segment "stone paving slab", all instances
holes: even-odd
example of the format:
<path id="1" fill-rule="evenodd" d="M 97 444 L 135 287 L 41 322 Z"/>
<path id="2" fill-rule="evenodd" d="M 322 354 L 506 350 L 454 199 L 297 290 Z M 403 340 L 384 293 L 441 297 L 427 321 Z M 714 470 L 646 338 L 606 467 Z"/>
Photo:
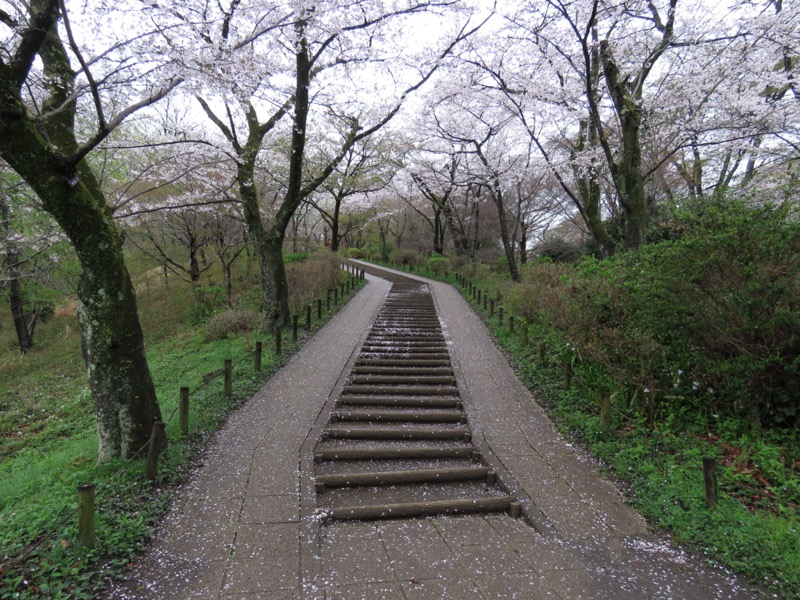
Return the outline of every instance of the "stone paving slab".
<path id="1" fill-rule="evenodd" d="M 759 597 L 728 574 L 711 570 L 647 531 L 644 519 L 625 503 L 616 488 L 581 453 L 562 438 L 528 390 L 518 380 L 479 319 L 452 286 L 429 281 L 442 322 L 472 429 L 488 460 L 498 467 L 501 481 L 521 500 L 529 520 L 497 514 L 372 522 L 320 524 L 315 517 L 315 496 L 310 472 L 311 450 L 326 416 L 325 401 L 334 397 L 350 362 L 390 287 L 386 280 L 370 277 L 370 283 L 227 424 L 201 471 L 173 507 L 150 550 L 125 584 L 112 591 L 111 598 L 261 598 L 323 600 L 328 599 L 533 599 L 752 598 Z"/>

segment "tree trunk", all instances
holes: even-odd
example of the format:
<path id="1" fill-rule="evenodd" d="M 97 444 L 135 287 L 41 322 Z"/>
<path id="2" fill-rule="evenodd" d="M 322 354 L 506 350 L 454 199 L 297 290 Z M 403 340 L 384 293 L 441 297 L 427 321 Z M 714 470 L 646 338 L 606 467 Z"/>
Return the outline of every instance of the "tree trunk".
<path id="1" fill-rule="evenodd" d="M 523 225 L 521 229 L 519 245 L 519 260 L 520 264 L 524 265 L 528 262 L 527 249 L 527 227 Z"/>
<path id="2" fill-rule="evenodd" d="M 282 253 L 284 237 L 273 230 L 266 240 L 265 249 L 266 265 L 271 275 L 274 298 L 270 305 L 272 309 L 272 317 L 275 323 L 281 322 L 284 327 L 290 325 L 290 308 L 288 303 L 289 289 L 285 266 Z"/>
<path id="3" fill-rule="evenodd" d="M 335 253 L 339 250 L 340 241 L 339 230 L 340 201 L 338 197 L 335 200 L 334 210 L 331 222 L 331 251 Z"/>
<path id="4" fill-rule="evenodd" d="M 515 258 L 514 245 L 510 239 L 508 228 L 507 220 L 502 200 L 502 196 L 494 199 L 499 213 L 499 219 L 501 238 L 511 277 L 514 282 L 520 282 L 520 277 Z"/>
<path id="5" fill-rule="evenodd" d="M 51 153 L 32 125 L 19 121 L 1 128 L 0 154 L 38 194 L 48 212 L 53 215 L 76 250 L 82 270 L 78 291 L 78 312 L 92 396 L 94 401 L 98 436 L 98 459 L 101 463 L 114 458 L 134 456 L 148 441 L 153 420 L 160 417 L 155 391 L 147 363 L 133 286 L 124 262 L 122 238 L 105 206 L 90 192 L 93 182 L 69 185 L 78 175 Z"/>
<path id="6" fill-rule="evenodd" d="M 19 272 L 19 256 L 14 243 L 10 241 L 10 209 L 0 188 L 0 224 L 5 241 L 6 249 L 4 262 L 8 273 L 8 288 L 10 308 L 21 353 L 25 353 L 33 348 L 32 330 L 29 326 L 25 315 L 22 288 Z"/>
<path id="7" fill-rule="evenodd" d="M 474 263 L 479 243 L 480 225 L 480 204 L 476 197 L 473 230 L 473 235 L 469 250 L 469 258 Z"/>
<path id="8" fill-rule="evenodd" d="M 381 260 L 386 263 L 389 259 L 388 253 L 387 234 L 386 228 L 380 225 L 379 226 L 380 243 L 381 253 Z"/>
<path id="9" fill-rule="evenodd" d="M 21 353 L 25 353 L 33 348 L 33 341 L 32 332 L 29 326 L 24 309 L 21 283 L 17 272 L 16 262 L 18 259 L 17 253 L 7 252 L 7 261 L 12 262 L 13 266 L 9 269 L 9 279 L 8 283 L 10 307 L 20 349 Z"/>
<path id="10" fill-rule="evenodd" d="M 597 181 L 598 175 L 597 168 L 593 167 L 588 173 L 581 173 L 578 169 L 574 170 L 577 187 L 578 201 L 578 209 L 596 245 L 601 258 L 614 254 L 614 243 L 609 234 L 602 217 L 601 204 L 601 191 Z M 580 152 L 585 149 L 587 142 L 592 151 L 598 146 L 598 125 L 594 116 L 590 115 L 589 122 L 581 121 L 575 151 Z"/>
<path id="11" fill-rule="evenodd" d="M 221 258 L 222 269 L 223 267 L 224 276 L 226 284 L 226 299 L 229 306 L 232 302 L 232 262 L 228 262 Z"/>
<path id="12" fill-rule="evenodd" d="M 197 249 L 195 244 L 195 240 L 192 238 L 189 243 L 189 256 L 190 268 L 189 272 L 190 276 L 190 280 L 193 284 L 200 280 L 200 268 L 199 263 L 197 259 Z"/>
<path id="13" fill-rule="evenodd" d="M 619 177 L 624 196 L 622 202 L 624 213 L 624 242 L 626 249 L 636 248 L 646 241 L 646 233 L 649 217 L 642 170 L 641 147 L 640 143 L 641 107 L 631 105 L 629 111 L 621 115 L 622 131 L 622 145 L 619 163 Z"/>
<path id="14" fill-rule="evenodd" d="M 254 253 L 258 261 L 262 296 L 262 311 L 271 315 L 276 304 L 276 296 L 273 274 L 270 265 L 271 248 L 268 240 L 268 234 L 261 219 L 257 193 L 254 182 L 255 153 L 251 160 L 243 160 L 239 163 L 237 175 L 238 175 L 240 196 L 244 210 L 244 220 L 253 243 Z"/>
<path id="15" fill-rule="evenodd" d="M 74 100 L 70 92 L 73 78 L 64 50 L 55 34 L 51 33 L 40 54 L 45 65 L 45 77 L 55 90 L 49 102 L 60 108 L 45 124 L 47 140 L 41 132 L 42 123 L 33 123 L 21 98 L 16 80 L 4 71 L 0 75 L 0 155 L 30 186 L 40 198 L 46 211 L 53 216 L 75 248 L 82 272 L 78 290 L 78 309 L 91 393 L 94 401 L 99 444 L 97 457 L 101 462 L 120 457 L 131 457 L 148 443 L 152 421 L 161 416 L 147 363 L 133 286 L 124 262 L 123 237 L 117 229 L 96 177 L 84 159 L 74 165 L 65 159 L 77 146 L 74 131 Z"/>

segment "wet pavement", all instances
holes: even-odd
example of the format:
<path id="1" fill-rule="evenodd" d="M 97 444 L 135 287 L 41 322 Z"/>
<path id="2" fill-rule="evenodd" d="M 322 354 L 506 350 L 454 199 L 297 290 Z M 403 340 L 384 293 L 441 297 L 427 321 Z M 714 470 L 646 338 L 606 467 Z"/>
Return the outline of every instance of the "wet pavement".
<path id="1" fill-rule="evenodd" d="M 368 275 L 369 283 L 228 422 L 207 455 L 203 468 L 179 493 L 154 542 L 125 581 L 110 592 L 110 598 L 419 599 L 505 598 L 532 599 L 716 599 L 760 597 L 732 576 L 702 564 L 647 530 L 646 524 L 589 460 L 562 438 L 492 342 L 487 330 L 455 289 L 445 284 L 430 282 L 475 443 L 504 486 L 523 505 L 524 517 L 496 514 L 354 522 L 323 522 L 317 509 L 312 451 L 327 420 L 326 403 L 340 392 L 356 355 L 390 288 L 390 282 Z"/>

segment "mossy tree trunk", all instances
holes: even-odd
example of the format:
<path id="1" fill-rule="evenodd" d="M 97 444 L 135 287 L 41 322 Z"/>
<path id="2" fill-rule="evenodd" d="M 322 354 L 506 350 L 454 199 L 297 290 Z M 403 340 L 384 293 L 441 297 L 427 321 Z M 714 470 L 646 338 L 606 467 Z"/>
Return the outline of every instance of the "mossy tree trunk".
<path id="1" fill-rule="evenodd" d="M 645 83 L 656 63 L 672 42 L 676 7 L 678 0 L 669 0 L 666 21 L 662 19 L 655 7 L 650 5 L 652 26 L 661 34 L 660 40 L 642 60 L 639 68 L 627 74 L 621 72 L 608 40 L 600 41 L 598 51 L 608 91 L 613 103 L 619 127 L 620 147 L 615 160 L 606 132 L 603 128 L 596 99 L 590 95 L 590 112 L 595 129 L 606 158 L 623 212 L 623 228 L 624 244 L 627 249 L 635 248 L 646 242 L 646 231 L 649 220 L 649 207 L 644 185 L 648 174 L 643 171 L 641 143 L 641 132 L 643 117 L 643 94 Z"/>
<path id="2" fill-rule="evenodd" d="M 99 461 L 132 456 L 147 442 L 152 422 L 160 414 L 154 387 L 147 363 L 133 286 L 123 258 L 123 236 L 116 227 L 96 177 L 83 158 L 73 159 L 78 148 L 74 128 L 76 107 L 73 92 L 74 75 L 56 30 L 58 1 L 36 0 L 30 7 L 31 23 L 24 36 L 26 44 L 16 56 L 0 65 L 0 155 L 28 184 L 38 195 L 46 211 L 53 216 L 75 248 L 82 270 L 78 291 L 79 315 L 91 393 L 94 403 L 99 441 L 98 456 Z M 36 56 L 41 58 L 48 87 L 47 98 L 42 107 L 45 118 L 34 123 L 22 99 L 21 92 Z"/>

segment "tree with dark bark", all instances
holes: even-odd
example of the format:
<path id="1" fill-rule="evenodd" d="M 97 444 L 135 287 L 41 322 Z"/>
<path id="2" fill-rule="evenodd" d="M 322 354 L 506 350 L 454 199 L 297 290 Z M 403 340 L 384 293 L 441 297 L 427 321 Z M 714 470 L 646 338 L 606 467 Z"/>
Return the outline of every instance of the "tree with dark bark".
<path id="1" fill-rule="evenodd" d="M 95 79 L 83 54 L 73 35 L 63 5 L 57 0 L 32 0 L 24 13 L 3 20 L 16 33 L 5 42 L 0 57 L 0 156 L 17 172 L 38 196 L 45 210 L 53 216 L 74 248 L 82 269 L 78 292 L 78 310 L 92 398 L 94 402 L 99 443 L 98 461 L 136 455 L 147 442 L 154 418 L 161 417 L 144 350 L 144 342 L 132 283 L 124 261 L 123 236 L 115 224 L 99 183 L 85 156 L 136 110 L 158 101 L 179 83 L 175 81 L 154 88 L 108 120 L 103 97 L 114 77 Z M 86 141 L 79 141 L 76 122 L 79 112 L 79 94 L 86 88 L 96 127 Z M 81 65 L 77 72 L 71 65 L 70 55 Z M 62 31 L 68 41 L 69 49 L 61 39 Z"/>
<path id="2" fill-rule="evenodd" d="M 343 209 L 347 199 L 357 196 L 361 197 L 376 193 L 389 185 L 397 165 L 396 159 L 391 156 L 391 149 L 385 141 L 373 136 L 350 148 L 343 159 L 320 189 L 321 194 L 311 195 L 308 200 L 320 214 L 330 229 L 331 252 L 338 252 L 341 242 L 349 232 L 343 229 Z M 348 128 L 343 133 L 347 135 Z"/>

